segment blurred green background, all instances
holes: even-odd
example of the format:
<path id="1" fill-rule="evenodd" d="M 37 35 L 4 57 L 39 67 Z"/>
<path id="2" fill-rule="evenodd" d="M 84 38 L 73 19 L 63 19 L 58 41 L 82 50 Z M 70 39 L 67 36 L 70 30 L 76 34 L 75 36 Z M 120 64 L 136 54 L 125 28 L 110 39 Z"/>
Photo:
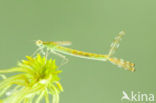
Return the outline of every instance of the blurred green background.
<path id="1" fill-rule="evenodd" d="M 16 66 L 17 61 L 24 59 L 26 55 L 31 55 L 37 48 L 35 41 L 39 39 L 46 41 L 58 41 L 67 40 L 72 41 L 72 48 L 85 51 L 105 54 L 109 52 L 110 45 L 115 36 L 122 30 L 126 30 L 126 34 L 121 43 L 120 47 L 114 56 L 134 62 L 136 65 L 136 72 L 133 73 L 122 69 L 108 62 L 104 62 L 89 60 L 68 56 L 67 57 L 70 62 L 62 67 L 63 71 L 61 75 L 61 82 L 64 88 L 64 92 L 61 95 L 61 103 L 121 103 L 122 91 L 126 91 L 130 94 L 130 91 L 145 93 L 151 93 L 156 95 L 156 64 L 155 60 L 156 56 L 156 7 L 156 0 L 0 0 L 0 68 L 8 68 Z M 60 61 L 60 58 L 53 56 L 56 60 Z M 123 102 L 127 103 L 128 101 Z"/>

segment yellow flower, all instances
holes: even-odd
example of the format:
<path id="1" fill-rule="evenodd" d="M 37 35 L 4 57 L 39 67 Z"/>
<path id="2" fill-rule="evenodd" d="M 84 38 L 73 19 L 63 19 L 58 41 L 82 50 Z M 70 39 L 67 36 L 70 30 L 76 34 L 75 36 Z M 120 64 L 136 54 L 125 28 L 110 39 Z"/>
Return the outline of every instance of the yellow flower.
<path id="1" fill-rule="evenodd" d="M 60 91 L 63 91 L 63 89 L 59 81 L 60 79 L 58 76 L 58 74 L 62 72 L 62 71 L 59 70 L 55 63 L 55 60 L 49 59 L 48 61 L 45 57 L 41 57 L 39 54 L 35 57 L 26 56 L 27 60 L 24 60 L 17 65 L 19 66 L 14 68 L 8 69 L 0 70 L 1 77 L 3 78 L 0 82 L 0 96 L 1 98 L 0 103 L 39 103 L 43 101 L 45 102 L 43 103 L 59 103 L 59 95 Z M 6 79 L 4 73 L 13 73 L 12 76 L 10 76 L 7 78 Z M 52 100 L 48 99 L 51 97 L 49 96 L 52 96 Z"/>

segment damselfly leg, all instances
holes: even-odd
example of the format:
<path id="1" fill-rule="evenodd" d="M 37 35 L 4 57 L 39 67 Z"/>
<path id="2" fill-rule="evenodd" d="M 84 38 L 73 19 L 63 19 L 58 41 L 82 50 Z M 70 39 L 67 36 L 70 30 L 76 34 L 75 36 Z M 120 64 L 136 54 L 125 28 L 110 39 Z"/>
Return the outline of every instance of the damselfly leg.
<path id="1" fill-rule="evenodd" d="M 68 63 L 69 60 L 65 57 L 67 56 L 61 55 L 63 54 L 58 53 L 51 49 L 51 53 L 52 53 L 62 58 L 63 59 L 59 67 L 60 67 Z"/>

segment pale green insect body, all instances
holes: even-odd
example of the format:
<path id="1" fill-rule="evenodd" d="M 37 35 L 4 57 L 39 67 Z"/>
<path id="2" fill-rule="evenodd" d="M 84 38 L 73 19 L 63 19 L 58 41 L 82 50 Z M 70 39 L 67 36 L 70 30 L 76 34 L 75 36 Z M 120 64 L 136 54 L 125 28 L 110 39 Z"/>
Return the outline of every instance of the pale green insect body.
<path id="1" fill-rule="evenodd" d="M 106 61 L 108 56 L 106 55 L 98 54 L 94 53 L 90 53 L 77 50 L 69 48 L 63 47 L 64 46 L 60 46 L 55 42 L 44 42 L 40 40 L 39 40 L 35 43 L 39 46 L 45 47 L 52 50 L 53 51 L 59 52 L 60 53 L 69 55 L 78 57 L 82 58 L 91 59 L 95 60 Z"/>
<path id="2" fill-rule="evenodd" d="M 82 58 L 91 59 L 95 60 L 106 61 L 107 60 L 107 56 L 106 55 L 91 53 L 85 52 L 77 50 L 64 47 L 58 46 L 56 50 L 57 51 L 61 53 L 68 54 L 69 55 L 76 56 Z"/>
<path id="3" fill-rule="evenodd" d="M 68 45 L 71 43 L 62 41 L 60 42 L 44 42 L 40 40 L 36 41 L 36 45 L 37 45 L 41 48 L 46 48 L 50 50 L 51 50 L 51 52 L 58 55 L 59 56 L 64 58 L 65 59 L 66 59 L 64 55 L 61 54 L 65 54 L 81 58 L 96 60 L 101 61 L 105 61 L 107 60 L 116 65 L 125 69 L 126 70 L 128 70 L 134 72 L 135 70 L 134 65 L 135 67 L 135 64 L 128 61 L 122 60 L 124 59 L 119 59 L 115 57 L 112 57 L 115 52 L 119 46 L 119 44 L 121 40 L 121 38 L 126 34 L 124 33 L 126 32 L 123 31 L 119 32 L 119 33 L 117 37 L 116 36 L 112 44 L 111 43 L 111 47 L 109 53 L 105 55 L 102 54 L 90 53 L 77 50 L 65 47 L 64 46 Z"/>

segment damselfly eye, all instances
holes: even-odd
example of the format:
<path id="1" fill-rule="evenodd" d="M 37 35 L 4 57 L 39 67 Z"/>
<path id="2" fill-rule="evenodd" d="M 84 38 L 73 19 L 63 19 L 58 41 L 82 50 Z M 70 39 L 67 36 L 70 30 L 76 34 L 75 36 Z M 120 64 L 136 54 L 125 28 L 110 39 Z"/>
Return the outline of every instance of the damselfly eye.
<path id="1" fill-rule="evenodd" d="M 39 40 L 37 40 L 36 43 L 36 45 L 41 46 L 43 43 L 43 41 Z"/>

